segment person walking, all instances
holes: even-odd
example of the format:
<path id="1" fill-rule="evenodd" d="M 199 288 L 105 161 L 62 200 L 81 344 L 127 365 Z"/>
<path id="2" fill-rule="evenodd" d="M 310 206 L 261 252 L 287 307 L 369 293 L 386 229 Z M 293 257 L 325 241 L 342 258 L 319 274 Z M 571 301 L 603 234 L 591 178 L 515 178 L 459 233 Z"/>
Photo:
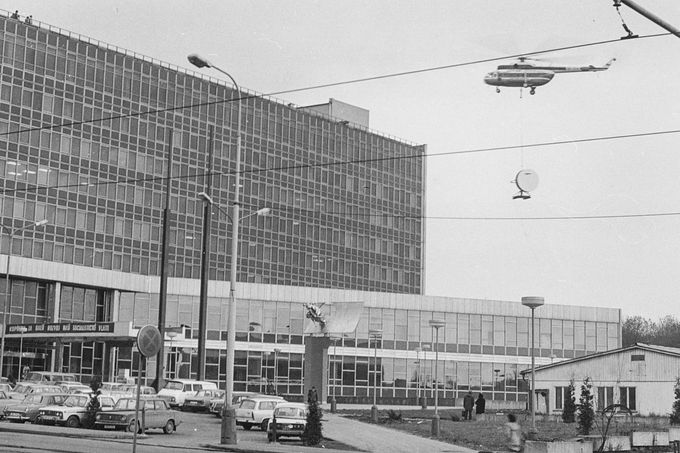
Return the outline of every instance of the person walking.
<path id="1" fill-rule="evenodd" d="M 486 401 L 482 393 L 478 394 L 478 398 L 475 402 L 475 411 L 476 415 L 480 415 L 485 413 L 485 407 Z"/>
<path id="2" fill-rule="evenodd" d="M 472 391 L 468 391 L 468 392 L 463 399 L 464 417 L 465 420 L 472 420 L 472 410 L 475 404 L 475 400 Z"/>
<path id="3" fill-rule="evenodd" d="M 515 452 L 520 452 L 522 449 L 522 437 L 521 428 L 514 414 L 507 414 L 508 421 L 505 425 L 508 442 L 507 446 L 510 451 Z"/>

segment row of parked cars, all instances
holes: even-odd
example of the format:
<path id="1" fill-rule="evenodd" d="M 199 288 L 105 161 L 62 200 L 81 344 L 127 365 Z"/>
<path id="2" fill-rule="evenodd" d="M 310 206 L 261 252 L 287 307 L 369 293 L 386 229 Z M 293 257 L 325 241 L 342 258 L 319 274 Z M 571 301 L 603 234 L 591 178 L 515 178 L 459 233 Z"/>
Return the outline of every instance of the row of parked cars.
<path id="1" fill-rule="evenodd" d="M 143 414 L 142 420 L 136 420 L 135 415 L 137 385 L 104 382 L 95 395 L 91 388 L 77 382 L 75 378 L 58 381 L 50 379 L 18 383 L 12 388 L 8 383 L 0 383 L 0 417 L 13 422 L 24 422 L 56 424 L 72 427 L 88 425 L 101 429 L 124 429 L 132 432 L 144 429 L 160 428 L 166 433 L 173 433 L 182 420 L 179 410 L 211 412 L 220 417 L 224 406 L 224 391 L 218 389 L 215 383 L 211 382 L 179 379 L 168 380 L 164 388 L 157 394 L 153 388 L 140 385 L 140 410 Z M 269 439 L 284 437 L 301 437 L 306 426 L 307 404 L 288 402 L 280 396 L 266 395 L 250 392 L 234 392 L 232 402 L 236 415 L 236 424 L 246 430 L 256 427 L 267 432 Z M 97 399 L 99 408 L 93 420 L 88 406 L 93 397 Z"/>

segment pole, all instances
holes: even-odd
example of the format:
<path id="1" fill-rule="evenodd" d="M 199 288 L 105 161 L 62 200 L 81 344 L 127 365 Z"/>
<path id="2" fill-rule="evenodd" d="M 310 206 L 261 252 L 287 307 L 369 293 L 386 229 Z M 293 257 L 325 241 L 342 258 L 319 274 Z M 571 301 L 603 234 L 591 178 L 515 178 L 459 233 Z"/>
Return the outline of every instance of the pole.
<path id="1" fill-rule="evenodd" d="M 643 8 L 634 2 L 630 0 L 618 0 L 618 2 L 622 3 L 656 24 L 665 29 L 677 37 L 680 37 L 680 30 L 676 28 L 659 17 Z M 617 0 L 615 0 L 615 6 L 618 6 Z"/>
<path id="2" fill-rule="evenodd" d="M 22 362 L 23 348 L 23 339 L 24 329 L 23 327 L 20 331 L 20 341 L 19 362 L 18 371 L 20 378 L 20 380 L 23 380 Z"/>
<path id="3" fill-rule="evenodd" d="M 232 234 L 230 276 L 230 286 L 227 333 L 226 381 L 225 402 L 223 412 L 221 431 L 221 444 L 237 444 L 237 439 L 235 416 L 235 410 L 231 406 L 234 380 L 233 378 L 235 343 L 236 315 L 236 292 L 238 256 L 239 222 L 240 183 L 241 159 L 241 130 L 242 114 L 240 90 L 232 76 L 218 68 L 215 68 L 229 77 L 236 88 L 237 104 L 237 137 L 235 183 L 232 219 Z"/>
<path id="4" fill-rule="evenodd" d="M 208 288 L 210 276 L 210 240 L 212 205 L 204 202 L 201 274 L 199 306 L 198 364 L 197 380 L 204 380 L 206 357 Z M 211 193 L 213 164 L 213 153 L 214 129 L 212 125 L 209 125 L 208 132 L 208 159 L 205 189 L 205 193 L 210 197 Z"/>
<path id="5" fill-rule="evenodd" d="M 12 292 L 10 277 L 10 263 L 12 239 L 13 235 L 11 231 L 9 231 L 9 244 L 6 267 L 6 293 L 3 314 L 3 320 L 1 336 L 0 355 L 0 376 L 2 376 L 4 371 L 5 341 L 5 337 L 7 329 L 7 320 L 8 312 L 10 309 L 11 296 Z"/>
<path id="6" fill-rule="evenodd" d="M 165 334 L 166 311 L 167 303 L 167 289 L 169 266 L 169 242 L 171 213 L 170 204 L 170 198 L 172 175 L 173 147 L 173 136 L 172 129 L 168 129 L 167 134 L 167 172 L 165 188 L 165 206 L 163 213 L 160 280 L 159 299 L 158 328 L 161 339 L 164 344 Z M 164 377 L 166 356 L 165 355 L 165 348 L 161 347 L 157 355 L 156 362 L 156 391 L 160 391 L 164 385 Z"/>
<path id="7" fill-rule="evenodd" d="M 438 337 L 439 325 L 435 325 L 430 323 L 436 330 L 435 341 L 435 354 L 434 377 L 433 382 L 435 407 L 434 414 L 431 431 L 433 436 L 439 436 L 440 430 L 440 417 L 438 413 L 438 342 Z"/>
<path id="8" fill-rule="evenodd" d="M 533 434 L 537 433 L 535 421 L 535 331 L 534 316 L 535 308 L 531 306 L 532 333 L 531 338 L 532 345 L 531 350 L 531 387 L 530 400 L 529 400 L 531 408 L 531 431 Z"/>

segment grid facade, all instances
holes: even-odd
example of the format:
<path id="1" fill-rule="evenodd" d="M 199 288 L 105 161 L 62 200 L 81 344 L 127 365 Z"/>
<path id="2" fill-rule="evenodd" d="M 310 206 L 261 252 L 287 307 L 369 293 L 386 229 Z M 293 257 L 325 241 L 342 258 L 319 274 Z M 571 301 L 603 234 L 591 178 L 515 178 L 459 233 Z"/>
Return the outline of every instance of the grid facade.
<path id="1" fill-rule="evenodd" d="M 252 217 L 242 221 L 239 246 L 238 281 L 418 294 L 423 290 L 423 148 L 250 93 L 236 93 L 226 85 L 75 36 L 0 17 L 2 76 L 0 83 L 0 161 L 3 224 L 14 228 L 44 218 L 50 222 L 39 231 L 23 231 L 11 244 L 13 255 L 150 276 L 160 274 L 162 213 L 165 206 L 165 178 L 171 175 L 170 277 L 198 278 L 200 273 L 203 203 L 197 196 L 207 185 L 210 126 L 214 130 L 211 198 L 225 208 L 231 203 L 235 165 L 237 108 L 243 108 L 242 211 L 245 215 L 262 207 L 270 207 L 275 215 L 265 218 Z M 228 280 L 231 248 L 228 219 L 215 210 L 211 227 L 210 280 Z M 7 253 L 9 245 L 3 237 L 2 252 Z"/>

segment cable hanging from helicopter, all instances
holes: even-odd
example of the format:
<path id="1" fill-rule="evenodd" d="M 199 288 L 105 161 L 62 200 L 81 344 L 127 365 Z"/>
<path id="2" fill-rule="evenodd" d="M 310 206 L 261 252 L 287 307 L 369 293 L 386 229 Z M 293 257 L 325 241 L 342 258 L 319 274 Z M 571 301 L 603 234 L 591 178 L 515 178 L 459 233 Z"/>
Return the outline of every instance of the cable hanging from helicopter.
<path id="1" fill-rule="evenodd" d="M 628 39 L 637 38 L 640 36 L 638 35 L 633 33 L 627 25 L 624 20 L 622 16 L 620 11 L 621 1 L 619 0 L 614 0 L 614 6 L 621 21 L 622 25 L 622 26 L 627 33 L 627 36 L 624 36 L 619 39 Z"/>

